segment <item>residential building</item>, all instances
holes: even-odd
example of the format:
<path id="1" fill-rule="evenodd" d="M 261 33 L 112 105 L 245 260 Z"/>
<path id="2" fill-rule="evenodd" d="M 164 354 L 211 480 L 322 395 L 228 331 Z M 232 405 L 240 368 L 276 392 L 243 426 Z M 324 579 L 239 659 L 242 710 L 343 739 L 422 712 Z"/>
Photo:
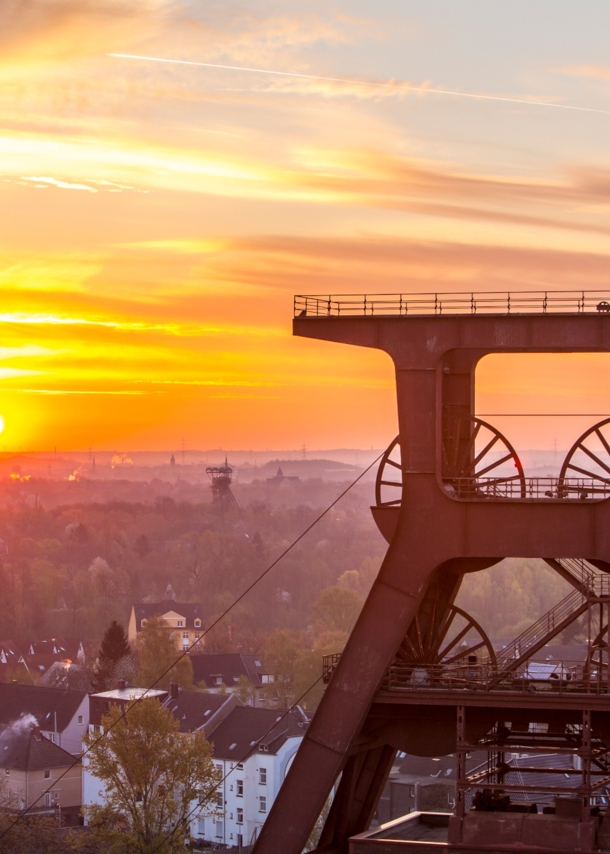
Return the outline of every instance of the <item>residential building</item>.
<path id="1" fill-rule="evenodd" d="M 278 705 L 274 685 L 274 675 L 267 671 L 263 656 L 237 653 L 227 653 L 225 654 L 205 654 L 192 657 L 193 681 L 195 685 L 204 685 L 209 692 L 234 692 L 239 690 L 240 698 L 244 704 L 258 708 L 274 708 Z"/>
<path id="2" fill-rule="evenodd" d="M 128 703 L 143 697 L 155 698 L 172 711 L 175 718 L 180 722 L 180 732 L 193 732 L 203 729 L 207 736 L 240 702 L 235 695 L 221 696 L 192 691 L 184 691 L 174 684 L 170 685 L 170 691 L 148 690 L 141 688 L 130 688 L 119 682 L 119 687 L 113 690 L 90 695 L 90 727 L 93 732 L 102 732 L 101 719 L 113 706 L 124 709 Z M 101 804 L 103 800 L 103 791 L 101 782 L 89 772 L 87 756 L 83 756 L 83 805 Z"/>
<path id="3" fill-rule="evenodd" d="M 161 690 L 129 687 L 125 682 L 119 682 L 117 689 L 90 695 L 88 699 L 89 703 L 89 728 L 91 732 L 102 733 L 101 718 L 108 713 L 114 705 L 123 711 L 131 703 L 144 697 L 157 699 L 160 703 L 167 699 L 169 692 Z M 82 794 L 82 805 L 99 804 L 103 802 L 103 789 L 100 780 L 91 774 L 88 769 L 88 761 L 85 753 L 83 757 Z"/>
<path id="4" fill-rule="evenodd" d="M 172 683 L 169 694 L 163 703 L 170 710 L 179 723 L 181 732 L 192 732 L 203 730 L 208 738 L 216 728 L 236 706 L 242 705 L 237 696 L 233 694 L 223 695 L 184 690 Z"/>
<path id="5" fill-rule="evenodd" d="M 191 832 L 195 839 L 212 845 L 237 846 L 240 836 L 244 844 L 255 840 L 274 801 L 304 734 L 308 719 L 300 707 L 287 713 L 244 706 L 235 694 L 214 694 L 184 690 L 173 684 L 168 692 L 149 692 L 167 707 L 179 722 L 181 733 L 204 731 L 213 748 L 213 760 L 221 780 L 215 801 L 197 811 L 197 804 L 193 804 Z M 143 695 L 144 689 L 122 688 L 91 696 L 91 728 L 98 727 L 103 707 L 123 703 Z M 86 755 L 83 759 L 83 804 L 101 803 L 103 799 L 102 784 L 88 771 Z"/>
<path id="6" fill-rule="evenodd" d="M 223 780 L 219 787 L 215 815 L 195 815 L 191 827 L 192 836 L 198 840 L 234 847 L 241 841 L 243 845 L 252 844 L 257 837 L 301 742 L 308 722 L 305 713 L 298 707 L 283 716 L 274 710 L 245 707 L 240 704 L 234 708 L 212 732 L 206 733 L 214 748 L 213 760 Z"/>
<path id="7" fill-rule="evenodd" d="M 82 795 L 82 772 L 80 760 L 51 741 L 42 734 L 39 726 L 27 719 L 22 720 L 0 732 L 0 777 L 5 781 L 8 791 L 15 796 L 17 809 L 30 808 L 33 813 L 54 813 L 61 808 L 62 825 L 79 824 Z"/>
<path id="8" fill-rule="evenodd" d="M 174 641 L 177 651 L 182 651 L 192 647 L 191 652 L 196 652 L 204 647 L 203 626 L 203 608 L 201 603 L 179 603 L 172 599 L 166 599 L 159 602 L 133 604 L 128 627 L 128 638 L 130 642 L 135 644 L 138 636 L 151 618 L 161 618 L 167 626 L 167 630 Z"/>
<path id="9" fill-rule="evenodd" d="M 95 732 L 100 731 L 102 717 L 107 714 L 114 705 L 123 711 L 131 703 L 144 697 L 149 698 L 155 698 L 162 702 L 168 697 L 168 692 L 164 690 L 131 687 L 121 680 L 116 689 L 89 695 L 89 720 L 90 728 Z"/>
<path id="10" fill-rule="evenodd" d="M 83 665 L 87 654 L 83 640 L 76 638 L 57 637 L 33 641 L 16 642 L 9 639 L 0 641 L 0 679 L 11 681 L 23 669 L 23 678 L 31 680 L 33 684 L 51 668 L 55 663 Z M 91 647 L 88 652 L 92 653 Z"/>
<path id="11" fill-rule="evenodd" d="M 4 729 L 27 716 L 32 715 L 46 738 L 71 754 L 78 755 L 82 748 L 82 739 L 87 731 L 89 720 L 89 699 L 86 692 L 14 683 L 0 683 L 0 729 Z"/>

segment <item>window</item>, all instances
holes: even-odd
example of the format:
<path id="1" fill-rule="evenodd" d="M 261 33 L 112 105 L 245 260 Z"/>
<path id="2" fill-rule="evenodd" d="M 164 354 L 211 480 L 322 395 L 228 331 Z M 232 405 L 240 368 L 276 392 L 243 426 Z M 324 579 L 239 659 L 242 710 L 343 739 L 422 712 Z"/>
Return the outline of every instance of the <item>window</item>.
<path id="1" fill-rule="evenodd" d="M 267 769 L 265 768 L 260 768 L 259 771 L 259 784 L 262 785 L 266 785 L 267 781 Z"/>
<path id="2" fill-rule="evenodd" d="M 188 631 L 184 632 L 183 631 L 182 637 L 187 640 L 189 639 L 189 635 Z"/>
<path id="3" fill-rule="evenodd" d="M 261 680 L 262 684 L 268 684 L 269 682 L 269 676 L 266 674 L 262 674 L 261 676 Z"/>
<path id="4" fill-rule="evenodd" d="M 147 625 L 147 621 L 146 619 L 142 619 L 141 622 L 141 628 L 145 628 Z"/>
<path id="5" fill-rule="evenodd" d="M 50 769 L 45 769 L 44 772 L 44 779 L 50 779 L 51 777 L 51 773 Z"/>
<path id="6" fill-rule="evenodd" d="M 236 783 L 236 793 L 238 797 L 243 797 L 244 792 L 243 781 L 244 780 L 237 780 Z"/>
<path id="7" fill-rule="evenodd" d="M 195 633 L 195 642 L 197 645 L 200 641 L 200 633 Z"/>
<path id="8" fill-rule="evenodd" d="M 237 808 L 237 816 L 236 820 L 237 824 L 243 824 L 243 809 L 241 808 Z"/>
<path id="9" fill-rule="evenodd" d="M 49 740 L 54 743 L 55 743 L 55 733 L 51 732 L 48 735 Z"/>
<path id="10" fill-rule="evenodd" d="M 81 725 L 83 724 L 83 715 L 79 715 L 78 718 L 78 724 Z"/>
<path id="11" fill-rule="evenodd" d="M 223 793 L 220 791 L 218 791 L 216 797 L 217 806 L 220 808 L 224 808 L 224 802 Z"/>
<path id="12" fill-rule="evenodd" d="M 263 743 L 260 743 L 259 746 L 259 751 L 262 752 L 268 752 L 268 745 Z"/>
<path id="13" fill-rule="evenodd" d="M 216 836 L 218 837 L 222 837 L 223 835 L 224 830 L 223 821 L 216 821 Z"/>
<path id="14" fill-rule="evenodd" d="M 50 805 L 51 807 L 51 793 L 47 792 L 44 797 L 45 806 L 49 807 Z"/>
<path id="15" fill-rule="evenodd" d="M 268 812 L 267 811 L 267 800 L 266 796 L 261 796 L 259 799 L 259 812 L 264 813 Z"/>
<path id="16" fill-rule="evenodd" d="M 205 833 L 205 819 L 203 818 L 199 818 L 198 821 L 198 834 L 200 835 L 204 835 Z"/>
<path id="17" fill-rule="evenodd" d="M 238 763 L 236 766 L 237 770 L 243 770 L 243 763 Z"/>
<path id="18" fill-rule="evenodd" d="M 184 620 L 177 620 L 176 625 L 178 626 L 176 627 L 182 628 L 184 624 L 183 621 Z"/>
<path id="19" fill-rule="evenodd" d="M 222 684 L 222 676 L 215 676 L 213 679 L 213 683 L 218 686 Z"/>
<path id="20" fill-rule="evenodd" d="M 194 627 L 197 628 L 201 628 L 202 622 L 201 624 L 201 619 L 197 618 L 194 621 Z"/>

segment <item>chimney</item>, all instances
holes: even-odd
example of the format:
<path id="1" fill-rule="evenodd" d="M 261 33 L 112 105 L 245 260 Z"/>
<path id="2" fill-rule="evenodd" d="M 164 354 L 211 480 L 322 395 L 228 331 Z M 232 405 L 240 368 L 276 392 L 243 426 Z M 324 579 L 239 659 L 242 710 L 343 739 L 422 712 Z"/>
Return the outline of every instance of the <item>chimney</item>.
<path id="1" fill-rule="evenodd" d="M 170 695 L 171 699 L 177 699 L 180 693 L 180 688 L 177 684 L 172 682 L 169 687 Z"/>
<path id="2" fill-rule="evenodd" d="M 41 740 L 41 731 L 40 727 L 37 723 L 32 729 L 32 732 L 34 736 L 37 740 Z"/>
<path id="3" fill-rule="evenodd" d="M 127 686 L 127 682 L 124 680 L 119 680 L 117 684 L 118 691 L 119 690 L 125 690 Z"/>

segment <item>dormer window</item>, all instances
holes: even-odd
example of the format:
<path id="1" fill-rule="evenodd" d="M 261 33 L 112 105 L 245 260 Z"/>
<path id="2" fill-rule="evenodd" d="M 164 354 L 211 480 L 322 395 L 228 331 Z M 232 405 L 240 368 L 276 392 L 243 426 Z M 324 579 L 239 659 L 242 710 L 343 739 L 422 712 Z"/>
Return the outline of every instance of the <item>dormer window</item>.
<path id="1" fill-rule="evenodd" d="M 176 625 L 181 628 L 182 626 L 183 628 L 183 620 L 178 620 Z"/>
<path id="2" fill-rule="evenodd" d="M 201 619 L 197 618 L 194 621 L 194 627 L 197 628 L 201 628 L 202 622 L 201 624 Z"/>
<path id="3" fill-rule="evenodd" d="M 141 622 L 141 628 L 145 628 L 147 625 L 147 619 L 142 619 Z"/>

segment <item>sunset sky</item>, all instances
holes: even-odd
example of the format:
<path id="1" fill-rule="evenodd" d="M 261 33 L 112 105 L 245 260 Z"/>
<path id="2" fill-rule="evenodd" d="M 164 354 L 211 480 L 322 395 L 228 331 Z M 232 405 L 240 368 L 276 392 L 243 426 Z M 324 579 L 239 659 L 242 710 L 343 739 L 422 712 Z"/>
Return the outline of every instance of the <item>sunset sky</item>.
<path id="1" fill-rule="evenodd" d="M 490 3 L 483 0 L 353 0 L 346 2 L 154 0 L 3 0 L 0 4 L 0 317 L 0 412 L 5 422 L 0 448 L 127 449 L 192 448 L 382 447 L 396 431 L 391 361 L 384 354 L 290 337 L 294 293 L 610 288 L 610 54 L 610 4 L 603 0 Z M 480 368 L 480 412 L 610 412 L 609 362 L 599 355 L 555 360 L 491 359 Z M 565 448 L 593 419 L 563 419 L 551 427 L 543 419 L 495 422 L 528 448 L 556 440 Z M 334 78 L 325 80 L 115 58 L 113 52 Z M 409 90 L 409 86 L 489 97 L 476 98 Z"/>

